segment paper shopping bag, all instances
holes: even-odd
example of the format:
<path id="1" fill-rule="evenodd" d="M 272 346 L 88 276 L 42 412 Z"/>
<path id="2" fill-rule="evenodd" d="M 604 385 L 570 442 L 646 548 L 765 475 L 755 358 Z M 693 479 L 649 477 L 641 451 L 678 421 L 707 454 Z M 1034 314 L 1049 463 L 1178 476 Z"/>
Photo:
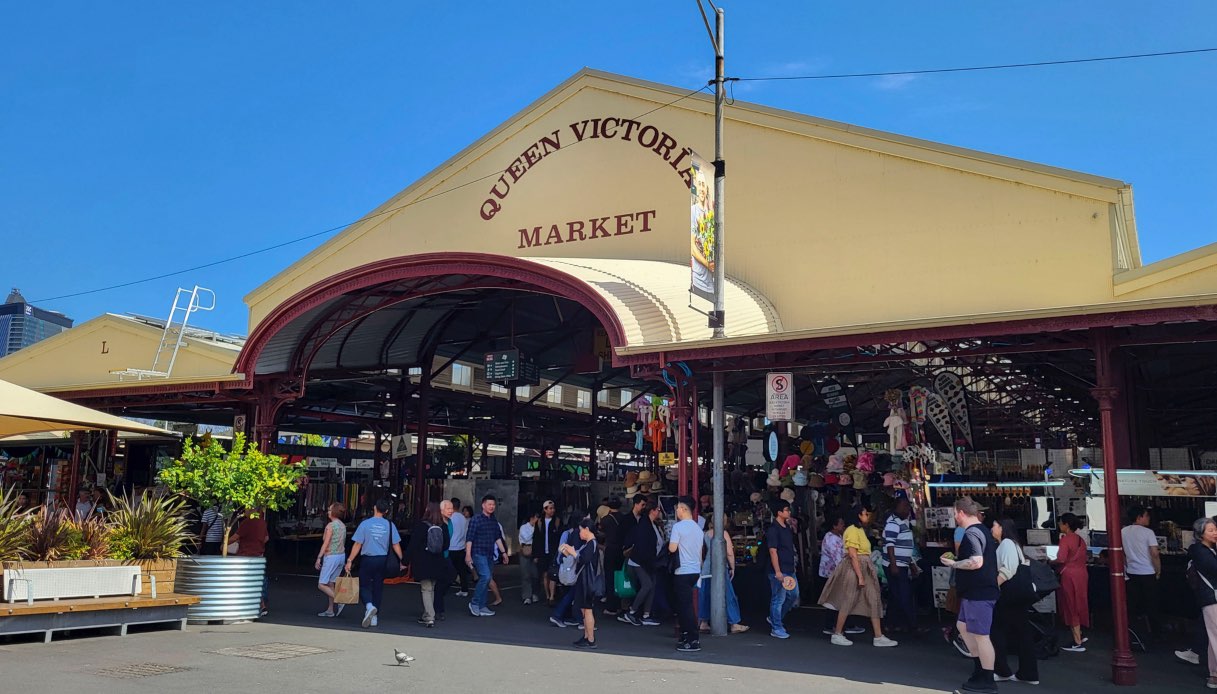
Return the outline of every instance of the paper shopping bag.
<path id="1" fill-rule="evenodd" d="M 335 590 L 335 603 L 342 604 L 357 604 L 359 601 L 359 582 L 357 578 L 348 575 L 337 578 Z"/>

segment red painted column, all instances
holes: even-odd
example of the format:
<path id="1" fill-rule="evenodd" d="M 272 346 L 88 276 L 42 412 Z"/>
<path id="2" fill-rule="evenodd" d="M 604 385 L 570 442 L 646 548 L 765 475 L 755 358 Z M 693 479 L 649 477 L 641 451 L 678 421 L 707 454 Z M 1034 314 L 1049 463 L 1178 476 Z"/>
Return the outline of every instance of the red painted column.
<path id="1" fill-rule="evenodd" d="M 691 457 L 692 461 L 691 470 L 691 494 L 696 499 L 699 495 L 699 480 L 700 474 L 699 465 L 700 461 L 699 450 L 700 413 L 697 387 L 695 382 L 691 380 L 688 388 L 691 401 L 691 413 L 689 417 L 691 424 L 691 437 L 692 443 Z"/>
<path id="2" fill-rule="evenodd" d="M 1096 387 L 1091 391 L 1099 406 L 1103 454 L 1104 488 L 1108 534 L 1108 558 L 1112 606 L 1113 639 L 1112 666 L 1112 680 L 1115 685 L 1131 686 L 1136 684 L 1136 662 L 1131 652 L 1128 628 L 1124 551 L 1121 538 L 1121 514 L 1118 489 L 1117 438 L 1114 410 L 1119 393 L 1112 368 L 1111 351 L 1106 332 L 1095 332 L 1093 336 L 1092 348 L 1096 366 Z"/>
<path id="3" fill-rule="evenodd" d="M 690 467 L 688 457 L 688 410 L 685 389 L 679 385 L 675 390 L 674 405 L 671 409 L 672 416 L 676 421 L 678 481 L 677 486 L 677 496 L 688 494 L 690 479 Z"/>

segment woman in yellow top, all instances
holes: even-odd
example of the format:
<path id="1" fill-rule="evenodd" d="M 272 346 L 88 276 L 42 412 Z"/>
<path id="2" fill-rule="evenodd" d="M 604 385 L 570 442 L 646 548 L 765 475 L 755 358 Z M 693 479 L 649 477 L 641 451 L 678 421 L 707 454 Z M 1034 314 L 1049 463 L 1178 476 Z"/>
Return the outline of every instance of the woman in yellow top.
<path id="1" fill-rule="evenodd" d="M 874 632 L 873 645 L 877 647 L 895 647 L 897 642 L 886 637 L 881 630 L 882 607 L 878 577 L 871 556 L 872 547 L 865 531 L 873 517 L 873 509 L 865 504 L 852 512 L 851 522 L 844 532 L 843 541 L 847 556 L 828 579 L 818 603 L 829 609 L 838 610 L 838 615 L 831 643 L 840 646 L 849 646 L 853 644 L 843 633 L 847 618 L 852 614 L 870 618 Z"/>

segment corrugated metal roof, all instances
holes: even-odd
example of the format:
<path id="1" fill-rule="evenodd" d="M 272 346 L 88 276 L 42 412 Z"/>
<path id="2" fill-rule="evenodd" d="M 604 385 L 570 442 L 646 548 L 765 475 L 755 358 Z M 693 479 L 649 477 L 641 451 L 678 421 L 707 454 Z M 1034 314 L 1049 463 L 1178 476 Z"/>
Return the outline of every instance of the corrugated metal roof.
<path id="1" fill-rule="evenodd" d="M 709 303 L 697 298 L 690 300 L 690 270 L 688 265 L 646 260 L 541 258 L 526 258 L 531 262 L 541 264 L 569 275 L 589 285 L 611 305 L 624 331 L 628 348 L 712 338 L 712 331 L 707 324 L 707 317 L 689 304 L 703 304 L 702 310 L 709 310 Z M 728 277 L 725 301 L 728 337 L 761 336 L 782 332 L 782 326 L 776 310 L 768 300 L 747 285 Z"/>

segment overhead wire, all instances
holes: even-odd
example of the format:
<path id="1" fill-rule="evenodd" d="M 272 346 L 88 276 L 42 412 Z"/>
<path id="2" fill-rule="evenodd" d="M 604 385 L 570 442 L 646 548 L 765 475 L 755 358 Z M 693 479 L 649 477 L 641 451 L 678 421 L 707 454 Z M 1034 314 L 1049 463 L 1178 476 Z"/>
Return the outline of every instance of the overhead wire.
<path id="1" fill-rule="evenodd" d="M 368 214 L 355 220 L 252 251 L 194 266 L 157 275 L 107 286 L 50 297 L 30 300 L 34 303 L 45 303 L 124 288 L 168 278 L 213 267 L 243 259 L 343 230 L 358 224 L 390 214 L 420 203 L 434 199 L 469 186 L 508 173 L 505 168 L 395 207 Z M 634 117 L 630 120 L 638 120 L 658 111 L 671 106 L 708 89 L 709 85 L 704 85 Z M 583 141 L 579 140 L 558 150 L 559 153 Z"/>
<path id="2" fill-rule="evenodd" d="M 1217 52 L 1217 47 L 1170 51 L 1084 58 L 1002 64 L 910 70 L 850 73 L 779 76 L 734 77 L 729 80 L 741 82 L 817 80 L 919 75 L 1000 70 L 1091 63 L 1177 56 Z"/>

